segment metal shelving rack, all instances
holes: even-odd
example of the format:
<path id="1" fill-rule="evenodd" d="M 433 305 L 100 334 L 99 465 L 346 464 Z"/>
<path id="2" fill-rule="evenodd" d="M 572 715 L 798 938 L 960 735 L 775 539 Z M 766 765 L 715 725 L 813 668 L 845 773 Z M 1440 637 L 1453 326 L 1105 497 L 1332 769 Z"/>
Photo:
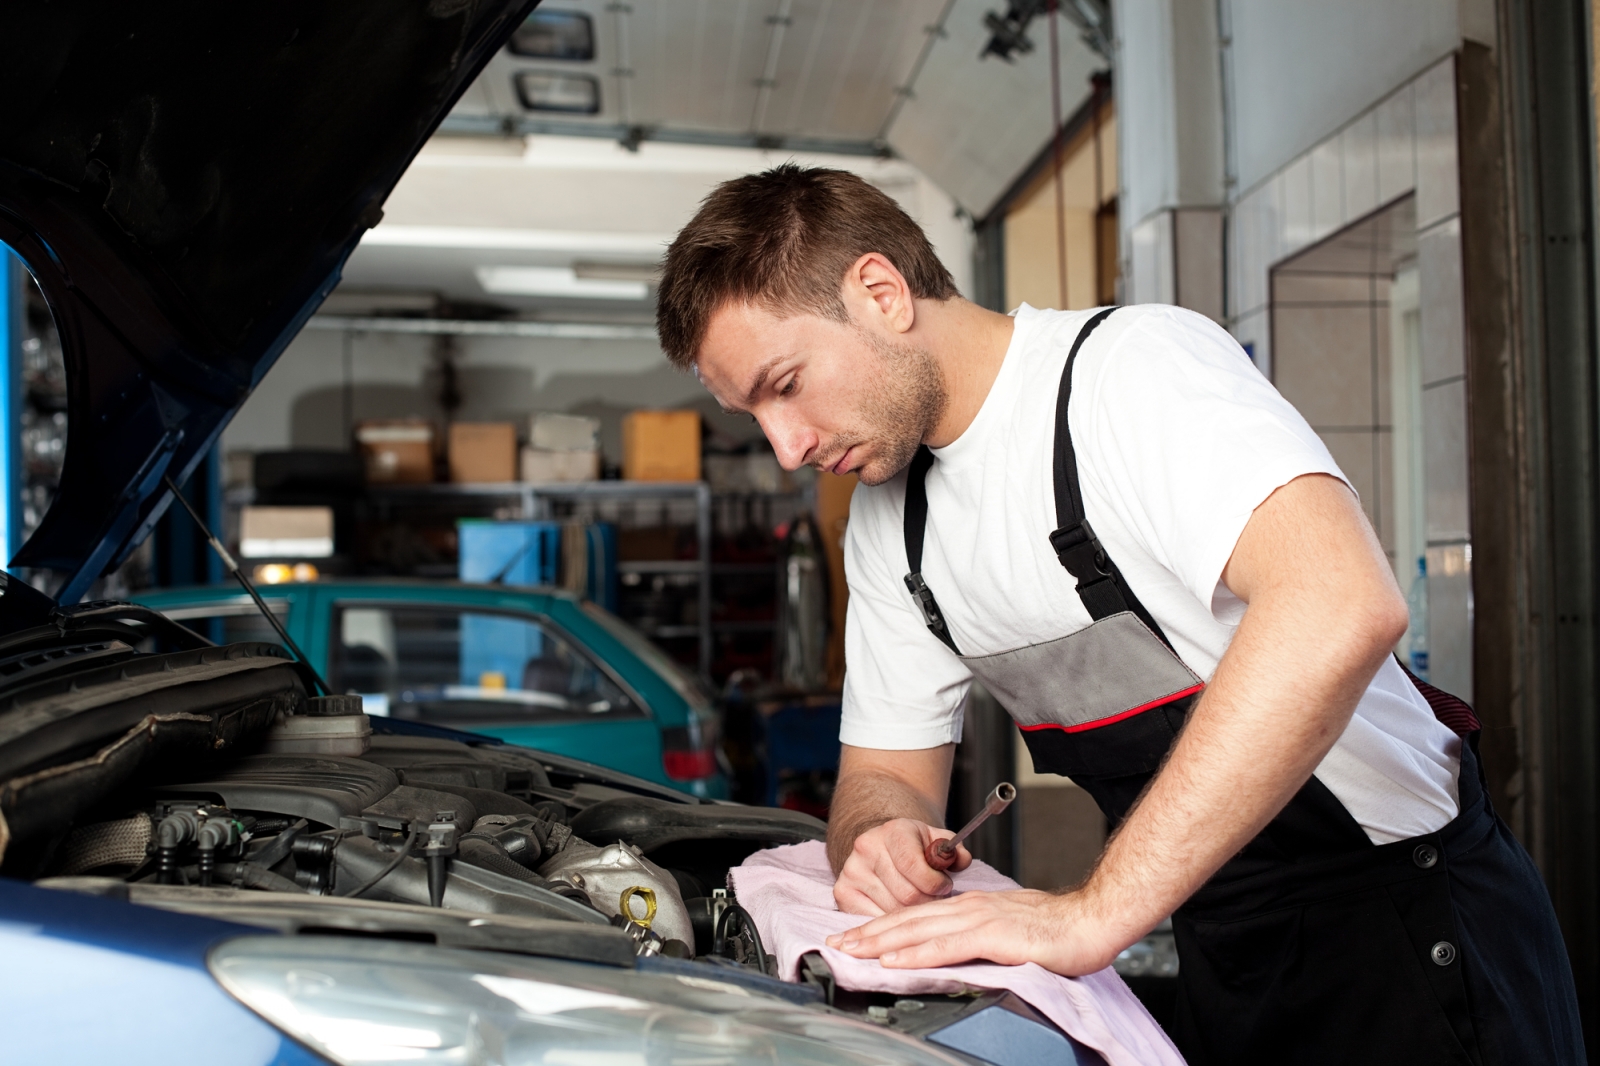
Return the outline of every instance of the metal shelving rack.
<path id="1" fill-rule="evenodd" d="M 709 678 L 717 635 L 775 631 L 776 620 L 712 620 L 713 576 L 771 574 L 775 582 L 780 579 L 777 563 L 712 563 L 713 505 L 716 498 L 756 496 L 804 500 L 808 491 L 802 488 L 774 492 L 766 490 L 714 491 L 707 482 L 645 482 L 616 480 L 566 483 L 533 483 L 525 482 L 384 484 L 368 485 L 367 498 L 382 514 L 395 504 L 468 497 L 484 501 L 515 501 L 516 516 L 525 520 L 551 520 L 553 500 L 644 500 L 693 499 L 695 506 L 697 557 L 691 560 L 620 560 L 617 573 L 693 575 L 697 580 L 696 622 L 691 625 L 665 625 L 644 633 L 648 637 L 664 639 L 697 638 L 697 664 L 702 677 Z M 256 499 L 253 488 L 241 486 L 228 489 L 225 497 L 230 515 Z"/>
<path id="2" fill-rule="evenodd" d="M 619 480 L 563 483 L 529 483 L 525 482 L 393 484 L 368 486 L 369 497 L 381 506 L 386 498 L 472 496 L 519 500 L 522 519 L 536 521 L 551 519 L 552 500 L 653 500 L 691 498 L 695 501 L 697 558 L 693 560 L 630 561 L 618 564 L 618 572 L 692 574 L 698 578 L 696 625 L 690 626 L 663 626 L 646 635 L 663 638 L 695 636 L 698 640 L 697 664 L 702 677 L 710 678 L 714 641 L 711 577 L 712 491 L 707 482 L 652 482 Z"/>

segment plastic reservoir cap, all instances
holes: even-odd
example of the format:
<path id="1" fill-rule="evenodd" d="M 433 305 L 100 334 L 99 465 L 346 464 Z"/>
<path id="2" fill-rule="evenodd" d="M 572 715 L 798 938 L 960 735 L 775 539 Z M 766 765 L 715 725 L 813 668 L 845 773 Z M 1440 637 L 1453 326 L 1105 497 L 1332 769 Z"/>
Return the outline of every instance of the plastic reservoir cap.
<path id="1" fill-rule="evenodd" d="M 364 711 L 362 697 L 358 695 L 330 695 L 308 698 L 301 713 L 311 717 L 339 717 L 359 715 Z"/>

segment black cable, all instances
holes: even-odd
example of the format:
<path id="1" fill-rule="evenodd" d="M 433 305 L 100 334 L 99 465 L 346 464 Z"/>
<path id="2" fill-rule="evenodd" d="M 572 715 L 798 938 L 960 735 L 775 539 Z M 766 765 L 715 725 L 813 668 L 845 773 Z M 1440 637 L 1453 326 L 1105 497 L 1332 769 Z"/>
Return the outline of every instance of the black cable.
<path id="1" fill-rule="evenodd" d="M 333 695 L 332 690 L 289 634 L 287 630 L 270 609 L 236 561 L 211 531 L 180 491 L 169 475 L 163 475 L 163 480 L 173 495 L 189 514 L 225 567 L 251 597 L 260 612 L 279 635 L 283 642 L 309 673 L 324 695 Z"/>
<path id="2" fill-rule="evenodd" d="M 768 973 L 767 956 L 757 927 L 748 912 L 737 903 L 729 902 L 718 918 L 713 931 L 712 955 L 723 955 L 726 948 L 726 926 L 730 916 L 738 918 L 742 929 L 748 932 L 756 954 L 757 963 L 763 975 Z"/>
<path id="3" fill-rule="evenodd" d="M 345 898 L 357 898 L 374 887 L 396 869 L 404 859 L 408 857 L 415 845 L 423 835 L 423 831 L 418 830 L 411 833 L 405 844 L 390 862 L 377 874 L 351 892 L 345 894 Z"/>

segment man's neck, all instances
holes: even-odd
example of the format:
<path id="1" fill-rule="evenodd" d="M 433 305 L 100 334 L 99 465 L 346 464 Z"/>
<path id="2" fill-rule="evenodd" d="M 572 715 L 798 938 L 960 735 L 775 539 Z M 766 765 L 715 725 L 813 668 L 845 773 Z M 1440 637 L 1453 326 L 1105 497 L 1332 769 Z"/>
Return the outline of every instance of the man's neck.
<path id="1" fill-rule="evenodd" d="M 958 296 L 948 301 L 916 300 L 918 342 L 931 353 L 942 374 L 948 398 L 943 415 L 923 442 L 932 447 L 943 447 L 961 437 L 981 409 L 1001 369 L 1013 334 L 1014 320 L 1009 316 L 992 312 Z"/>

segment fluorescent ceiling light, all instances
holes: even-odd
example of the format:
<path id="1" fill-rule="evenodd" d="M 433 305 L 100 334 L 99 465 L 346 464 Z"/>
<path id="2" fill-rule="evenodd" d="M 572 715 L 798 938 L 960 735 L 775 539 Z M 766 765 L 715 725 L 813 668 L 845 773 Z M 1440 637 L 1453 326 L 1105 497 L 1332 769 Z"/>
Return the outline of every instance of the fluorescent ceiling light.
<path id="1" fill-rule="evenodd" d="M 643 300 L 648 297 L 649 285 L 643 281 L 580 278 L 572 267 L 525 267 L 487 266 L 478 268 L 475 272 L 481 286 L 489 294 L 624 300 Z"/>
<path id="2" fill-rule="evenodd" d="M 545 251 L 572 254 L 609 254 L 634 255 L 653 259 L 662 254 L 673 239 L 674 234 L 617 233 L 420 225 L 402 225 L 385 223 L 366 232 L 361 242 L 364 247 L 398 247 L 483 250 Z"/>

